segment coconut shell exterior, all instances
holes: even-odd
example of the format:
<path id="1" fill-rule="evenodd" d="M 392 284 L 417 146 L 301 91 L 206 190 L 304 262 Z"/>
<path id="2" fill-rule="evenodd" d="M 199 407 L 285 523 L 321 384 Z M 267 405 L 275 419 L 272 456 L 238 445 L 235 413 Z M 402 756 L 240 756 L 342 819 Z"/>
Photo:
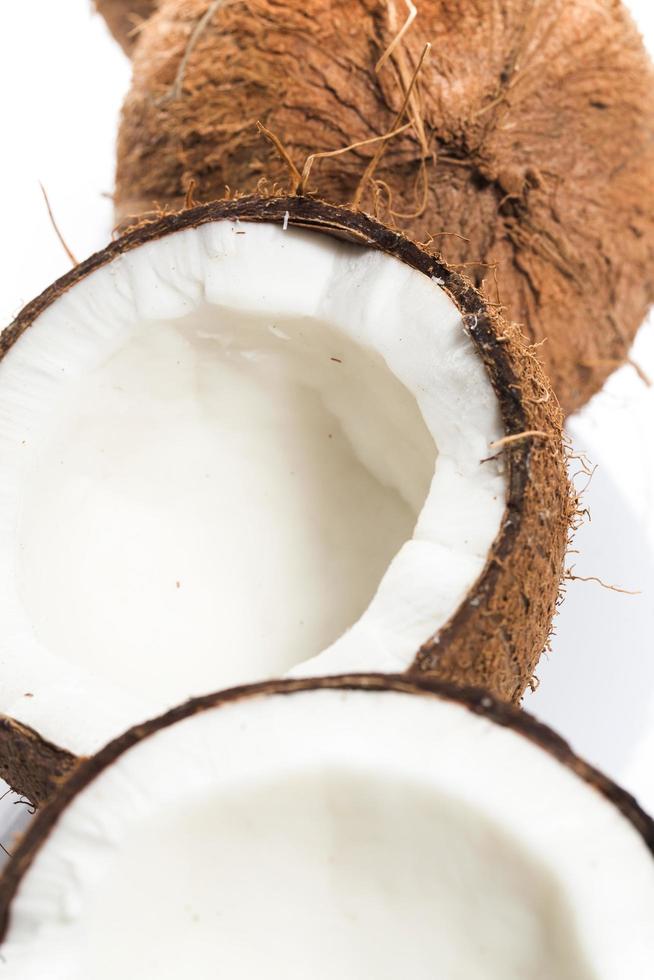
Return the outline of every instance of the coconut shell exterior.
<path id="1" fill-rule="evenodd" d="M 0 336 L 0 358 L 58 296 L 119 255 L 174 232 L 225 219 L 288 224 L 343 238 L 394 257 L 428 276 L 439 279 L 462 313 L 463 323 L 479 353 L 496 394 L 507 437 L 516 437 L 489 453 L 503 460 L 508 486 L 504 518 L 481 575 L 450 620 L 417 651 L 410 673 L 424 674 L 459 685 L 484 688 L 502 700 L 518 701 L 531 681 L 540 655 L 547 643 L 558 597 L 570 527 L 576 505 L 566 475 L 561 413 L 541 369 L 516 328 L 503 321 L 471 283 L 434 256 L 399 233 L 364 214 L 299 196 L 262 198 L 258 196 L 200 206 L 142 224 L 72 270 L 29 304 Z M 47 792 L 49 775 L 40 771 L 45 757 L 23 750 L 25 736 L 21 728 L 8 726 L 6 736 L 19 744 L 5 756 L 5 779 L 35 802 L 43 801 L 41 786 Z"/>
<path id="2" fill-rule="evenodd" d="M 0 778 L 10 785 L 14 791 L 36 805 L 50 797 L 78 763 L 78 757 L 43 738 L 38 732 L 14 719 L 0 715 Z"/>
<path id="3" fill-rule="evenodd" d="M 96 9 L 104 18 L 112 34 L 127 55 L 131 55 L 141 27 L 145 21 L 155 11 L 157 4 L 156 0 L 94 0 Z"/>
<path id="4" fill-rule="evenodd" d="M 253 700 L 274 695 L 292 696 L 297 693 L 328 690 L 365 692 L 373 696 L 377 692 L 395 692 L 420 697 L 430 697 L 463 705 L 472 712 L 527 739 L 552 756 L 617 808 L 639 835 L 654 858 L 654 822 L 640 807 L 635 799 L 598 771 L 576 756 L 568 744 L 553 731 L 526 713 L 493 698 L 483 691 L 458 689 L 448 684 L 391 675 L 358 675 L 273 681 L 234 689 L 192 700 L 149 722 L 136 726 L 115 740 L 95 756 L 82 762 L 32 823 L 17 847 L 0 880 L 0 943 L 4 938 L 10 924 L 12 901 L 23 877 L 43 847 L 47 847 L 49 835 L 62 815 L 80 793 L 125 752 L 149 736 L 178 722 L 208 710 L 215 710 L 238 701 Z"/>
<path id="5" fill-rule="evenodd" d="M 133 57 L 133 84 L 124 107 L 118 147 L 116 202 L 119 219 L 161 206 L 180 206 L 192 181 L 199 201 L 223 198 L 226 188 L 252 193 L 264 177 L 271 186 L 288 187 L 288 172 L 278 153 L 257 132 L 258 119 L 277 135 L 300 171 L 310 153 L 336 150 L 391 131 L 425 42 L 433 47 L 421 70 L 409 113 L 414 127 L 388 141 L 372 181 L 367 183 L 360 205 L 423 243 L 431 237 L 448 262 L 464 271 L 534 342 L 566 414 L 581 406 L 621 363 L 654 295 L 654 71 L 629 13 L 614 0 L 421 0 L 415 21 L 377 73 L 375 67 L 406 19 L 406 6 L 398 0 L 310 0 L 302 5 L 285 0 L 251 0 L 218 5 L 189 50 L 189 39 L 210 5 L 208 0 L 162 0 L 159 11 L 145 24 Z M 363 173 L 379 143 L 314 163 L 307 188 L 329 202 L 352 203 Z"/>

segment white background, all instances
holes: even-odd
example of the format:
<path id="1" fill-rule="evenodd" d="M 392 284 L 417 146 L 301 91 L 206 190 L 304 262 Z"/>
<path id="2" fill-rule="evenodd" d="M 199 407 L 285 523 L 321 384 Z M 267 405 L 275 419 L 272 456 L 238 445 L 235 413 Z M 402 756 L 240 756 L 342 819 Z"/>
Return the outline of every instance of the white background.
<path id="1" fill-rule="evenodd" d="M 635 597 L 610 592 L 591 582 L 569 582 L 552 651 L 539 668 L 541 687 L 525 701 L 527 708 L 559 729 L 578 751 L 626 784 L 654 811 L 654 395 L 629 366 L 616 373 L 601 394 L 567 425 L 576 448 L 585 451 L 598 468 L 585 498 L 593 519 L 577 537 L 576 573 L 642 592 Z M 104 245 L 111 234 L 114 143 L 120 105 L 129 83 L 129 63 L 90 8 L 90 0 L 33 0 L 29 3 L 4 4 L 0 48 L 0 106 L 3 137 L 0 158 L 2 205 L 0 232 L 0 325 L 8 323 L 21 307 L 70 266 L 49 222 L 38 181 L 45 186 L 61 230 L 78 260 Z M 654 379 L 654 321 L 650 319 L 637 339 L 631 356 Z M 9 794 L 0 804 L 0 840 L 10 847 L 12 834 L 25 809 Z M 628 4 L 639 24 L 651 52 L 654 48 L 654 10 L 650 0 L 630 0 Z"/>

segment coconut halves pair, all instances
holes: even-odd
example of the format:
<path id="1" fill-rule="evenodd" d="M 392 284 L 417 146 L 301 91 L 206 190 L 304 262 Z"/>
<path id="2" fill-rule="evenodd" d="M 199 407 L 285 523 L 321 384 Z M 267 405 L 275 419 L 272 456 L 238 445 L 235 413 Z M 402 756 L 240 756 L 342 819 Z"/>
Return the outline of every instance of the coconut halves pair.
<path id="1" fill-rule="evenodd" d="M 554 734 L 503 702 L 521 697 L 551 626 L 573 504 L 566 481 L 558 409 L 540 369 L 517 332 L 493 312 L 473 287 L 433 255 L 363 214 L 294 197 L 245 199 L 198 207 L 136 229 L 78 267 L 29 305 L 5 334 L 0 376 L 8 556 L 3 580 L 17 694 L 2 722 L 3 763 L 16 786 L 46 803 L 18 846 L 0 882 L 3 969 L 15 980 L 37 977 L 109 979 L 126 959 L 139 977 L 215 976 L 215 956 L 231 976 L 390 978 L 403 966 L 414 978 L 441 976 L 612 978 L 645 976 L 651 960 L 654 899 L 654 827 L 633 800 L 579 760 Z M 273 681 L 197 698 L 147 721 L 165 706 L 237 680 L 283 672 L 324 676 Z M 330 954 L 315 956 L 328 937 Z"/>
<path id="2" fill-rule="evenodd" d="M 654 830 L 636 802 L 576 758 L 557 737 L 505 703 L 520 700 L 549 636 L 575 504 L 566 479 L 558 406 L 533 353 L 491 302 L 434 252 L 354 208 L 278 194 L 222 201 L 143 222 L 63 278 L 25 309 L 3 335 L 0 367 L 4 644 L 0 761 L 11 784 L 43 806 L 0 882 L 3 969 L 12 977 L 101 978 L 125 969 L 144 977 L 212 976 L 428 977 L 647 978 L 654 950 Z M 158 113 L 155 139 L 141 118 L 153 179 L 172 161 L 174 174 L 208 189 L 218 128 L 199 126 L 196 111 L 211 92 L 250 90 L 239 56 L 211 59 L 238 77 L 201 90 L 193 59 L 222 39 L 246 53 L 253 35 L 298 58 L 296 12 L 269 5 L 167 4 L 139 33 L 133 103 Z M 520 34 L 512 10 L 493 12 L 515 49 L 500 104 L 530 75 L 522 55 L 557 40 L 555 19 L 542 37 L 545 8 L 535 5 Z M 335 62 L 324 17 L 306 18 L 311 54 L 299 58 L 310 80 L 325 56 L 334 62 L 331 90 L 340 101 L 341 52 Z M 170 31 L 153 88 L 139 104 L 139 52 Z M 366 19 L 367 63 L 397 10 L 389 3 Z M 332 4 L 334 33 L 343 38 L 352 6 Z M 536 266 L 516 260 L 516 269 L 545 296 Z M 534 227 L 530 251 L 562 244 Z M 578 303 L 563 293 L 557 316 L 578 317 Z M 171 78 L 166 50 L 185 62 L 183 78 Z M 530 226 L 513 194 L 515 236 Z M 476 108 L 502 128 L 486 92 Z M 267 78 L 261 56 L 255 90 L 268 98 Z M 210 694 L 223 687 L 283 675 L 291 677 Z M 175 200 L 171 181 L 157 190 L 160 205 Z M 636 277 L 636 258 L 620 243 L 624 266 Z M 206 169 L 189 153 L 193 127 Z M 598 286 L 577 277 L 577 300 Z M 569 6 L 592 17 L 607 4 Z M 625 20 L 613 4 L 606 29 Z M 611 315 L 625 293 L 615 285 Z M 649 239 L 644 215 L 635 237 Z M 476 163 L 470 186 L 483 190 Z M 127 104 L 123 134 L 133 133 Z"/>

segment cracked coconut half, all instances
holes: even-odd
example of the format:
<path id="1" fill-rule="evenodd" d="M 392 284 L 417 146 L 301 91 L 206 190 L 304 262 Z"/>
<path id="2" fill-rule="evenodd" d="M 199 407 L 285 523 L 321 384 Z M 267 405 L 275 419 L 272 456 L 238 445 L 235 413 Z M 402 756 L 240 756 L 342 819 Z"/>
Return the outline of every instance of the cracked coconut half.
<path id="1" fill-rule="evenodd" d="M 475 289 L 426 251 L 362 214 L 295 197 L 286 199 L 244 199 L 193 209 L 138 228 L 79 266 L 28 306 L 2 336 L 0 370 L 0 595 L 2 604 L 0 774 L 33 801 L 41 801 L 78 756 L 92 753 L 125 728 L 191 695 L 285 673 L 419 670 L 460 683 L 483 686 L 508 700 L 521 697 L 549 635 L 562 569 L 571 509 L 556 404 L 519 335 L 494 315 Z"/>
<path id="2" fill-rule="evenodd" d="M 357 203 L 421 241 L 433 240 L 448 262 L 459 265 L 494 303 L 498 300 L 534 343 L 566 413 L 581 407 L 624 358 L 654 296 L 654 69 L 627 9 L 615 0 L 422 0 L 309 0 L 300 4 L 286 0 L 219 3 L 208 0 L 162 0 L 140 31 L 134 50 L 132 86 L 125 102 L 117 155 L 116 206 L 120 218 L 164 205 L 181 206 L 191 180 L 201 201 L 223 198 L 225 186 L 252 193 L 262 178 L 286 187 L 286 166 L 256 130 L 258 120 L 276 134 L 299 170 L 310 156 L 318 154 L 307 188 L 332 203 Z M 395 136 L 382 145 L 374 141 L 394 130 Z"/>
<path id="3" fill-rule="evenodd" d="M 632 798 L 573 755 L 566 743 L 525 714 L 483 695 L 391 677 L 361 676 L 279 682 L 208 696 L 128 732 L 77 770 L 27 831 L 0 883 L 0 977 L 21 980 L 109 980 L 124 974 L 146 980 L 268 977 L 272 980 L 395 980 L 399 975 L 421 980 L 650 980 L 654 953 L 654 826 Z"/>

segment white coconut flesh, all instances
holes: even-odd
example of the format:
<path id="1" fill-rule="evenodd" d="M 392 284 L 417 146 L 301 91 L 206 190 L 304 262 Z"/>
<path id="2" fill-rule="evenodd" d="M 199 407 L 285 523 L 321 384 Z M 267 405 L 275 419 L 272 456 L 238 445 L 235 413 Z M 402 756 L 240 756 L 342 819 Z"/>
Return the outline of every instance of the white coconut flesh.
<path id="1" fill-rule="evenodd" d="M 438 282 L 377 251 L 290 227 L 221 221 L 165 236 L 115 258 L 53 301 L 0 362 L 0 600 L 3 613 L 0 708 L 75 753 L 89 753 L 133 723 L 189 696 L 283 673 L 311 660 L 308 671 L 403 670 L 457 607 L 483 568 L 505 507 L 505 479 L 494 462 L 481 463 L 502 431 L 496 396 L 456 306 Z"/>
<path id="2" fill-rule="evenodd" d="M 12 905 L 0 968 L 12 980 L 42 980 L 46 964 L 48 980 L 108 980 L 120 976 L 172 980 L 178 977 L 289 980 L 398 980 L 649 980 L 654 952 L 654 859 L 633 827 L 612 804 L 531 740 L 451 702 L 399 692 L 324 691 L 251 698 L 205 711 L 148 737 L 121 755 L 72 800 L 24 876 Z"/>

